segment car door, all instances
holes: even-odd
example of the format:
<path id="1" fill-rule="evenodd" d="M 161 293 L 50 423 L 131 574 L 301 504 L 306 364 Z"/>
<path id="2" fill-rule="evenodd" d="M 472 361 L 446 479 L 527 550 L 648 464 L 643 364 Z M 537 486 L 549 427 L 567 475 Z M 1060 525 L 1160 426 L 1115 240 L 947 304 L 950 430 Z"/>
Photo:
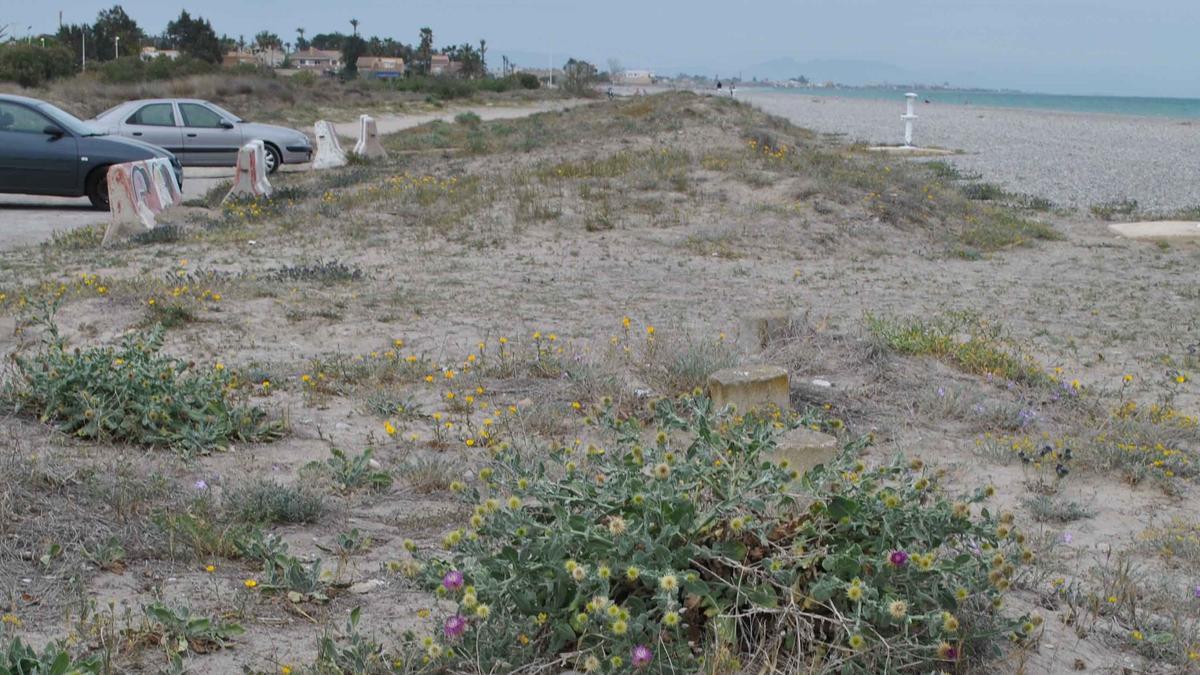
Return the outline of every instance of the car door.
<path id="1" fill-rule="evenodd" d="M 235 124 L 207 106 L 194 102 L 179 102 L 178 106 L 183 124 L 184 163 L 199 166 L 235 166 L 237 152 L 242 143 L 241 133 Z"/>
<path id="2" fill-rule="evenodd" d="M 78 143 L 76 138 L 44 115 L 30 107 L 11 101 L 0 101 L 0 191 L 39 194 L 76 194 L 76 182 L 79 170 Z M 46 133 L 51 129 L 56 129 L 59 133 Z"/>
<path id="3" fill-rule="evenodd" d="M 120 135 L 144 141 L 161 147 L 175 154 L 183 153 L 184 149 L 182 128 L 177 124 L 177 116 L 172 102 L 155 102 L 141 106 L 122 122 Z"/>

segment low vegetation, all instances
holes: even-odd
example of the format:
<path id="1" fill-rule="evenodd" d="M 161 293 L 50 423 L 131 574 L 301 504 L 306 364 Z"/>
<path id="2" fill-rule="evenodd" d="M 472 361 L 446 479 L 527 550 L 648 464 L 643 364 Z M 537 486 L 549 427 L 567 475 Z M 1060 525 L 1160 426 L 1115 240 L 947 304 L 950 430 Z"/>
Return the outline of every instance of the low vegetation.
<path id="1" fill-rule="evenodd" d="M 1200 658 L 1200 608 L 1195 597 L 1194 495 L 1199 474 L 1192 248 L 1156 250 L 1094 234 L 1096 222 L 1046 210 L 945 166 L 872 155 L 727 99 L 678 93 L 636 97 L 494 122 L 465 114 L 384 137 L 392 157 L 327 171 L 277 173 L 275 198 L 220 206 L 221 189 L 191 205 L 181 223 L 113 248 L 98 248 L 95 230 L 61 233 L 42 246 L 0 255 L 0 346 L 10 353 L 0 424 L 0 672 L 14 662 L 89 672 L 507 672 L 515 669 L 731 673 L 1033 672 L 1190 669 Z M 794 413 L 738 416 L 711 409 L 701 391 L 713 369 L 765 363 L 787 367 Z M 840 456 L 801 476 L 773 453 L 802 429 L 835 435 Z M 359 86 L 253 81 L 247 87 L 288 88 L 296 116 L 355 97 Z M 760 330 L 758 314 L 785 315 L 784 329 Z M 175 85 L 239 86 L 198 77 Z M 1118 294 L 1104 281 L 1129 268 Z"/>

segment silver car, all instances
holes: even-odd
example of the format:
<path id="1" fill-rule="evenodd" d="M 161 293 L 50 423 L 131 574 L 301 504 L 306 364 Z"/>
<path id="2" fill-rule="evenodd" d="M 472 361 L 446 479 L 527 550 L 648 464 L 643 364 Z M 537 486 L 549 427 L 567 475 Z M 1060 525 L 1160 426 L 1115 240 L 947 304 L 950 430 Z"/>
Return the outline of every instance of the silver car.
<path id="1" fill-rule="evenodd" d="M 184 166 L 235 166 L 238 148 L 254 139 L 263 141 L 266 148 L 266 161 L 268 172 L 273 173 L 283 164 L 310 162 L 313 150 L 309 137 L 298 131 L 278 126 L 247 122 L 236 115 L 210 102 L 201 99 L 143 99 L 120 104 L 91 120 L 92 125 L 112 134 L 143 141 L 159 146 L 175 154 Z"/>

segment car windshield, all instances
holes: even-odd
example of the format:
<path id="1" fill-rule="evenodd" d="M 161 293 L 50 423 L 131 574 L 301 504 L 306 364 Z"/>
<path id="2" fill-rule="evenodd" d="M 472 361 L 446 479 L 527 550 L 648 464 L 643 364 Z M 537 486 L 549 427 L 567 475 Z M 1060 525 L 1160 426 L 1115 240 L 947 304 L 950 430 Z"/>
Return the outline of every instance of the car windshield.
<path id="1" fill-rule="evenodd" d="M 217 105 L 210 102 L 206 102 L 207 106 L 216 111 L 225 117 L 236 122 L 245 122 L 245 120 L 238 116 L 224 109 Z"/>
<path id="2" fill-rule="evenodd" d="M 98 136 L 105 135 L 105 132 L 77 118 L 73 115 L 49 103 L 42 102 L 37 105 L 41 111 L 47 114 L 56 122 L 72 133 L 79 136 Z"/>

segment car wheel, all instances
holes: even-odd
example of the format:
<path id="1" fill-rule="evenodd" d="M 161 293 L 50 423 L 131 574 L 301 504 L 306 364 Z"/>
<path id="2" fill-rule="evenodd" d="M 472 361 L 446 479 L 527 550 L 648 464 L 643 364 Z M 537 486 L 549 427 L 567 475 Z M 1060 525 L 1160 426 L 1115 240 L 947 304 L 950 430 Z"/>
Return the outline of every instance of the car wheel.
<path id="1" fill-rule="evenodd" d="M 107 182 L 107 177 L 108 167 L 100 167 L 93 170 L 88 176 L 85 185 L 85 192 L 93 207 L 98 210 L 110 210 L 110 203 Z"/>
<path id="2" fill-rule="evenodd" d="M 274 146 L 270 144 L 265 144 L 265 157 L 267 173 L 274 174 L 283 163 L 280 151 Z"/>

